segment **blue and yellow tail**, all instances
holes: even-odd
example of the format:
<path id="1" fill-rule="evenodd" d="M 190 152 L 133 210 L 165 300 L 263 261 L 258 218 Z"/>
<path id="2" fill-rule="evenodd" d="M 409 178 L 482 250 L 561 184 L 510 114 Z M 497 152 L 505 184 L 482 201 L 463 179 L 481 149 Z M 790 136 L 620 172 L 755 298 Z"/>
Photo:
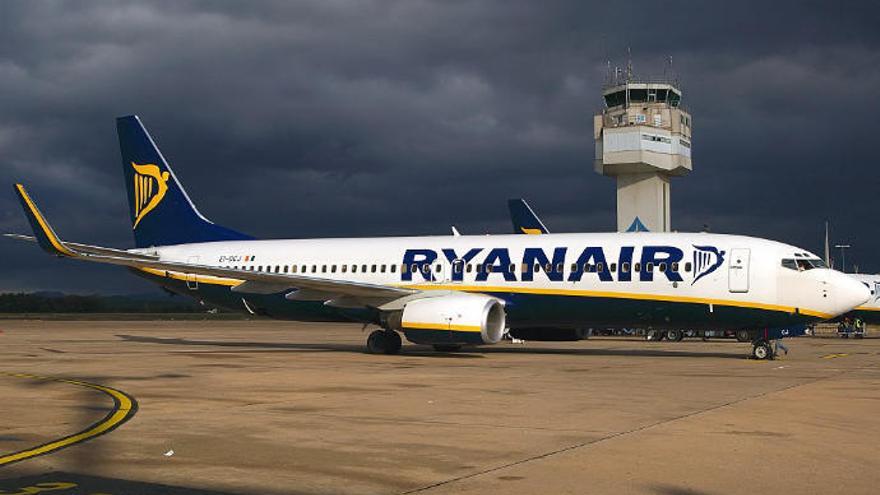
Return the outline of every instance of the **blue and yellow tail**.
<path id="1" fill-rule="evenodd" d="M 544 225 L 525 200 L 521 198 L 508 200 L 508 206 L 513 226 L 513 232 L 516 234 L 549 234 L 548 230 Z"/>
<path id="2" fill-rule="evenodd" d="M 131 219 L 136 247 L 145 247 L 188 243 L 252 239 L 252 237 L 215 224 L 206 218 L 197 210 L 149 134 L 136 115 L 117 118 L 117 127 L 125 179 L 129 199 Z"/>

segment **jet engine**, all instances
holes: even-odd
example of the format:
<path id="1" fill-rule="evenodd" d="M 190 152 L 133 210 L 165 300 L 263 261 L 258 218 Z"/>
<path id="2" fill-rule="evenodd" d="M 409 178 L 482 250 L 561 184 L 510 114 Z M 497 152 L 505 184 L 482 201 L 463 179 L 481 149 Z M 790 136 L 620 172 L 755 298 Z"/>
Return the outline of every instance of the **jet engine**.
<path id="1" fill-rule="evenodd" d="M 434 345 L 451 344 L 494 344 L 501 340 L 505 332 L 506 318 L 503 302 L 498 299 L 480 294 L 459 293 L 433 297 L 428 297 L 408 302 L 403 309 L 386 315 L 385 324 L 388 328 L 402 331 L 408 340 L 413 343 Z"/>

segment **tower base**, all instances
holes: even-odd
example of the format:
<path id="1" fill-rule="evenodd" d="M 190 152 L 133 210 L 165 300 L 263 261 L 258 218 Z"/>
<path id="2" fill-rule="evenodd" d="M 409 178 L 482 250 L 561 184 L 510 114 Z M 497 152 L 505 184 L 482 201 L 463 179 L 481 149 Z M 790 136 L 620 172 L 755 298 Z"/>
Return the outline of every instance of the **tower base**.
<path id="1" fill-rule="evenodd" d="M 647 173 L 621 174 L 616 177 L 617 183 L 617 229 L 621 232 L 632 230 L 647 230 L 655 232 L 670 232 L 670 189 L 669 178 L 663 174 L 649 172 Z"/>

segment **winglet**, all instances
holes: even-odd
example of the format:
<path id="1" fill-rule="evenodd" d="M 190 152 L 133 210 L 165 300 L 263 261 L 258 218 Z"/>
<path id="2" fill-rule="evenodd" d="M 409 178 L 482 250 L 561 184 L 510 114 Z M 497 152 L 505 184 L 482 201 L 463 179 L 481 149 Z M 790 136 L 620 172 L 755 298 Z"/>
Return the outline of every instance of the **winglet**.
<path id="1" fill-rule="evenodd" d="M 26 215 L 31 225 L 37 241 L 42 248 L 49 253 L 61 256 L 76 256 L 76 254 L 63 243 L 58 237 L 27 192 L 22 184 L 15 184 L 15 189 Z"/>

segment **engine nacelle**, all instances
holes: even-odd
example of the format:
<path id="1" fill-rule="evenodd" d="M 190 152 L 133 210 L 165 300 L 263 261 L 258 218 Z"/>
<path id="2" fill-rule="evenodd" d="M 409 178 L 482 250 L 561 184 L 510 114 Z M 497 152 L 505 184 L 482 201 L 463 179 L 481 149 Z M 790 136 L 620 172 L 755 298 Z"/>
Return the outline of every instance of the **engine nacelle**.
<path id="1" fill-rule="evenodd" d="M 506 316 L 503 302 L 495 298 L 478 294 L 461 293 L 434 297 L 428 297 L 408 302 L 401 311 L 388 315 L 386 322 L 389 327 L 402 331 L 409 341 L 419 344 L 493 344 L 499 342 L 503 337 L 506 324 Z"/>

